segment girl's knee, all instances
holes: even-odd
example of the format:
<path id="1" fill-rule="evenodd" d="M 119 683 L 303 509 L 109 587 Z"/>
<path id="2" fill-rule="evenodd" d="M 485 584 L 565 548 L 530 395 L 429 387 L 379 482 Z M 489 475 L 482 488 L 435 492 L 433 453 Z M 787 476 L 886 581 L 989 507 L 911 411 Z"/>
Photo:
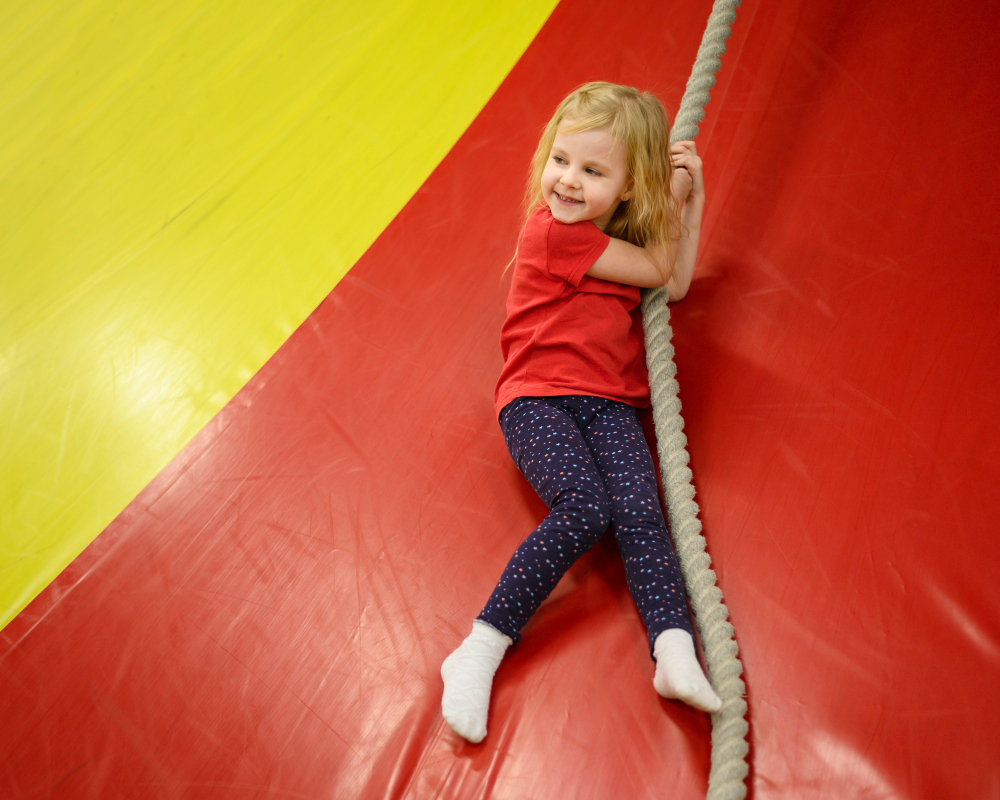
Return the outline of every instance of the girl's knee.
<path id="1" fill-rule="evenodd" d="M 574 488 L 560 493 L 553 505 L 550 512 L 558 526 L 588 548 L 595 544 L 609 525 L 611 510 L 609 499 L 605 492 L 596 492 L 591 489 Z"/>

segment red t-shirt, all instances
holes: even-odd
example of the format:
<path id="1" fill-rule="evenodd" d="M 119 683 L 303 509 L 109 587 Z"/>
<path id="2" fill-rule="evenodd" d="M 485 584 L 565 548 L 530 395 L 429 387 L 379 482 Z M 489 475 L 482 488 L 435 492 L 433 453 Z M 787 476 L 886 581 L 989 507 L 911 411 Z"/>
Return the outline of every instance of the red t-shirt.
<path id="1" fill-rule="evenodd" d="M 504 365 L 495 390 L 495 409 L 498 414 L 511 400 L 521 396 L 549 396 L 580 394 L 609 398 L 635 406 L 649 405 L 649 387 L 645 359 L 639 288 L 584 275 L 604 251 L 611 239 L 590 221 L 566 225 L 554 219 L 548 206 L 539 205 L 529 218 L 520 237 L 501 338 Z"/>

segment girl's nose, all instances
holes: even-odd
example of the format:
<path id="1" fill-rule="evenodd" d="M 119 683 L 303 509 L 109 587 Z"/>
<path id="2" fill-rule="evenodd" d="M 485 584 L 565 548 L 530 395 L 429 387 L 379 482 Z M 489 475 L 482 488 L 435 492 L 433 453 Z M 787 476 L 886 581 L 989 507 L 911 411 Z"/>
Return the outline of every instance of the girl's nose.
<path id="1" fill-rule="evenodd" d="M 574 170 L 567 170 L 560 179 L 562 183 L 569 188 L 579 188 L 580 185 L 578 176 Z"/>

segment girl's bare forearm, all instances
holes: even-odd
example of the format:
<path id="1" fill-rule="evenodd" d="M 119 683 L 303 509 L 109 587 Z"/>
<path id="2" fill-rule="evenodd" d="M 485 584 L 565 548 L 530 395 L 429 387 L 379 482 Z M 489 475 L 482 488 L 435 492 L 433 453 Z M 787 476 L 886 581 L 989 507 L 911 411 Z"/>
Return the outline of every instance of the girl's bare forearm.
<path id="1" fill-rule="evenodd" d="M 682 299 L 686 296 L 692 280 L 696 262 L 704 202 L 702 197 L 693 195 L 688 198 L 681 215 L 682 230 L 675 261 L 673 273 L 667 285 L 669 302 L 674 302 Z"/>

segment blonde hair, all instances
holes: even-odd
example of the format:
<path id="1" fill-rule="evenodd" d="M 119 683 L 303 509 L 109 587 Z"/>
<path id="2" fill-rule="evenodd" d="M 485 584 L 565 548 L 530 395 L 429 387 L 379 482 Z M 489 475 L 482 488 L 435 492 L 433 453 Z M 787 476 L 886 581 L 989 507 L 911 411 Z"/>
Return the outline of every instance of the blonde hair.
<path id="1" fill-rule="evenodd" d="M 604 233 L 639 246 L 661 245 L 671 260 L 674 248 L 669 246 L 680 239 L 679 208 L 669 189 L 673 169 L 669 155 L 669 125 L 664 107 L 654 95 L 626 86 L 605 82 L 590 82 L 577 88 L 562 101 L 544 130 L 533 158 L 525 198 L 525 220 L 543 198 L 540 181 L 559 126 L 566 121 L 563 131 L 569 133 L 606 128 L 616 143 L 622 144 L 625 150 L 629 173 L 634 183 L 630 198 L 620 202 Z"/>

